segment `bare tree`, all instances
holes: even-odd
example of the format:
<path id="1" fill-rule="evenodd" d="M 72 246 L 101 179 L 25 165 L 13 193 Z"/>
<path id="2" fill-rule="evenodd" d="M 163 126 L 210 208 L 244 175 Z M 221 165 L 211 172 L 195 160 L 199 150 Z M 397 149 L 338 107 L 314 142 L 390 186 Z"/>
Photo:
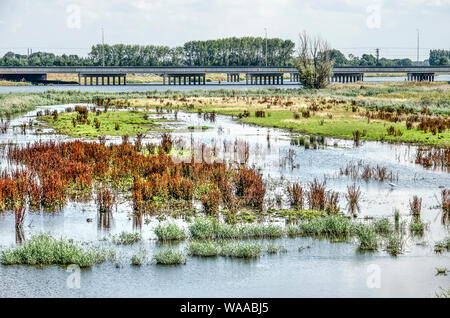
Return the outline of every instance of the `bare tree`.
<path id="1" fill-rule="evenodd" d="M 305 31 L 299 34 L 299 49 L 297 63 L 297 68 L 300 74 L 300 81 L 303 86 L 309 88 L 325 88 L 329 83 L 329 79 L 332 75 L 333 62 L 330 57 L 330 47 L 327 41 L 324 40 L 318 36 L 313 37 L 309 35 Z"/>

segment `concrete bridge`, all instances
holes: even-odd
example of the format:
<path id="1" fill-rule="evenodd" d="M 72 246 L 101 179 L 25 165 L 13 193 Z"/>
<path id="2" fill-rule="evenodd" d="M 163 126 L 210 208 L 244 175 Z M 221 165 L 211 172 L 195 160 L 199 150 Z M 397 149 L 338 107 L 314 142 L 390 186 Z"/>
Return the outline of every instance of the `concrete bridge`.
<path id="1" fill-rule="evenodd" d="M 162 77 L 164 85 L 206 85 L 206 74 L 227 74 L 227 82 L 241 82 L 241 74 L 245 76 L 245 84 L 260 85 L 285 85 L 285 74 L 289 74 L 289 82 L 299 82 L 299 74 L 297 69 L 292 67 L 260 67 L 256 66 L 240 67 L 197 67 L 0 67 L 0 79 L 13 80 L 21 80 L 39 82 L 46 81 L 48 74 L 78 74 L 78 84 L 83 85 L 126 85 L 126 74 L 154 74 Z M 371 73 L 405 73 L 409 81 L 434 81 L 435 74 L 442 73 L 450 73 L 450 66 L 412 67 L 335 67 L 330 81 L 342 83 L 364 81 L 364 74 Z"/>

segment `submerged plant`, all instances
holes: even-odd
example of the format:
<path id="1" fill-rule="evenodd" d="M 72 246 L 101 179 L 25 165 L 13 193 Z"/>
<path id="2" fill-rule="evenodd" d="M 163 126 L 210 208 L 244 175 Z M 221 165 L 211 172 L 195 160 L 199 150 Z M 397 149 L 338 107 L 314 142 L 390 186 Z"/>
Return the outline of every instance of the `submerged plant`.
<path id="1" fill-rule="evenodd" d="M 140 241 L 141 241 L 142 238 L 140 233 L 133 233 L 121 232 L 121 233 L 113 238 L 113 242 L 118 245 L 132 245 Z"/>

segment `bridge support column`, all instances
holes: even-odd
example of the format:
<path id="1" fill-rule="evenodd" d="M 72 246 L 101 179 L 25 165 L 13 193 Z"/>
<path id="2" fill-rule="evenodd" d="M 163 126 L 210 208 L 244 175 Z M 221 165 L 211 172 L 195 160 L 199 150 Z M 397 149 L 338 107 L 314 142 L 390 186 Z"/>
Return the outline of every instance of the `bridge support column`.
<path id="1" fill-rule="evenodd" d="M 410 81 L 434 81 L 435 74 L 433 73 L 408 73 L 407 76 L 407 80 Z"/>

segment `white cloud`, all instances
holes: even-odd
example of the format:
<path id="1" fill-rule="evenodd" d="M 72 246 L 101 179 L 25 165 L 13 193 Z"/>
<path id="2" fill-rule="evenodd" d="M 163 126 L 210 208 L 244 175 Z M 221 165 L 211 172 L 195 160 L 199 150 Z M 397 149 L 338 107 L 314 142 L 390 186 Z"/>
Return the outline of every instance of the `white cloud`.
<path id="1" fill-rule="evenodd" d="M 320 35 L 328 40 L 334 47 L 372 47 L 376 46 L 395 47 L 415 47 L 415 29 L 420 27 L 424 47 L 442 47 L 450 44 L 450 34 L 435 31 L 450 29 L 450 0 L 400 0 L 396 1 L 380 0 L 276 0 L 129 0 L 0 0 L 1 23 L 0 32 L 3 47 L 19 47 L 31 45 L 49 47 L 65 47 L 86 48 L 85 52 L 101 38 L 101 27 L 105 28 L 106 41 L 110 43 L 161 44 L 172 46 L 179 45 L 190 40 L 200 40 L 234 36 L 264 36 L 264 28 L 268 29 L 268 36 L 286 38 L 296 41 L 301 30 Z M 66 21 L 66 8 L 68 4 L 78 4 L 81 9 L 82 28 L 68 31 L 65 27 Z M 366 25 L 367 7 L 375 3 L 381 3 L 382 7 L 381 28 L 374 30 L 369 30 Z M 79 54 L 80 50 L 71 53 Z"/>

